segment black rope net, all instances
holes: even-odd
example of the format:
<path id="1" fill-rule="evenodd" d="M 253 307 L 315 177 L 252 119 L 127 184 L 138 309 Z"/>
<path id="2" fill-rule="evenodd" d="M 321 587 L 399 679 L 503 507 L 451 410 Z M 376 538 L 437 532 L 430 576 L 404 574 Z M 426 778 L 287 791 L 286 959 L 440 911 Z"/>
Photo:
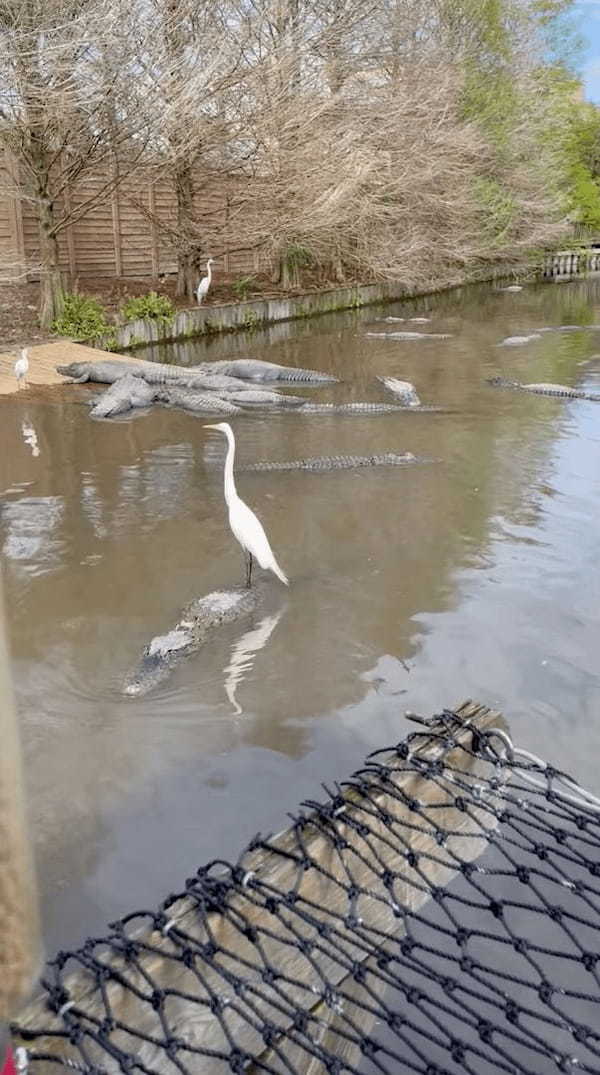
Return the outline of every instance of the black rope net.
<path id="1" fill-rule="evenodd" d="M 396 747 L 370 755 L 364 767 L 320 802 L 306 802 L 284 835 L 254 839 L 236 864 L 214 862 L 202 868 L 155 911 L 140 911 L 112 924 L 106 938 L 88 940 L 78 951 L 60 952 L 45 970 L 43 1000 L 13 1029 L 23 1070 L 51 1072 L 60 1064 L 85 1073 L 299 1073 L 419 1073 L 425 1075 L 573 1072 L 600 1072 L 600 814 L 596 805 L 559 778 L 556 769 L 516 755 L 488 718 L 475 724 L 461 709 L 439 715 Z"/>

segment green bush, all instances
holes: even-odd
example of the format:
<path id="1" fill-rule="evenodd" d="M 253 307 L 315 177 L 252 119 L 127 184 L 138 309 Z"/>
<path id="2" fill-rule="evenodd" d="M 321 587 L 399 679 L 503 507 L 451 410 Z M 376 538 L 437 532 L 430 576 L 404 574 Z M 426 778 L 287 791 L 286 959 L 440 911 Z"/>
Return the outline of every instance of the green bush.
<path id="1" fill-rule="evenodd" d="M 246 299 L 249 291 L 256 287 L 257 281 L 255 277 L 250 275 L 242 277 L 233 282 L 231 286 L 231 289 L 235 296 L 240 300 Z"/>
<path id="2" fill-rule="evenodd" d="M 123 305 L 120 312 L 125 322 L 139 319 L 148 319 L 164 323 L 170 321 L 176 313 L 175 308 L 168 297 L 152 291 L 145 295 L 130 298 Z"/>
<path id="3" fill-rule="evenodd" d="M 285 261 L 288 268 L 291 272 L 295 269 L 310 268 L 314 266 L 315 260 L 313 255 L 309 248 L 297 242 L 289 243 L 285 252 Z"/>
<path id="4" fill-rule="evenodd" d="M 92 297 L 76 293 L 66 293 L 64 301 L 63 313 L 51 323 L 51 332 L 58 335 L 70 337 L 78 340 L 102 336 L 111 332 L 111 325 L 107 322 L 104 309 L 98 301 Z"/>

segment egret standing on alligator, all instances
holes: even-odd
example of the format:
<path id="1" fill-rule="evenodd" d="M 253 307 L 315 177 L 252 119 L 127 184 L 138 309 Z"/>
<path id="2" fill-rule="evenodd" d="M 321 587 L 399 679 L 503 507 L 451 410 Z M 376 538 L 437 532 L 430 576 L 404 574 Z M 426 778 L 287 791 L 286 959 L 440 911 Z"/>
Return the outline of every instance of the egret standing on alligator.
<path id="1" fill-rule="evenodd" d="M 289 581 L 277 563 L 262 525 L 257 517 L 238 495 L 236 490 L 233 473 L 233 464 L 235 452 L 235 440 L 232 428 L 227 422 L 208 424 L 204 428 L 217 430 L 227 437 L 228 447 L 224 471 L 224 495 L 228 507 L 230 528 L 243 549 L 246 563 L 246 587 L 251 587 L 252 564 L 254 557 L 263 570 L 271 570 L 284 584 L 289 585 Z"/>

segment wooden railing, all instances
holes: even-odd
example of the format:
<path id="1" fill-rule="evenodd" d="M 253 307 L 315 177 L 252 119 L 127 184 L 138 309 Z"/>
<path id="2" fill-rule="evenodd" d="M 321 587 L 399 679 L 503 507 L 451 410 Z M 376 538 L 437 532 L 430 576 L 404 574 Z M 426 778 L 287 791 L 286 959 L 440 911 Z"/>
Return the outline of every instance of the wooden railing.
<path id="1" fill-rule="evenodd" d="M 544 278 L 569 277 L 580 275 L 591 272 L 600 271 L 600 241 L 594 241 L 576 249 L 551 253 L 544 259 L 543 274 Z"/>

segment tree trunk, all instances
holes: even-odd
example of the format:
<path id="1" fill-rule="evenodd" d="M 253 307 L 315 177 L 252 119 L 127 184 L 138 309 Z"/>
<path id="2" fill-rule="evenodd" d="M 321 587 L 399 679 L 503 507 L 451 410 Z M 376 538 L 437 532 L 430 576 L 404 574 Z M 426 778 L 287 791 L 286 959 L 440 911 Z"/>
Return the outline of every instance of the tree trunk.
<path id="1" fill-rule="evenodd" d="M 198 269 L 196 264 L 197 256 L 195 245 L 192 241 L 193 227 L 193 196 L 194 192 L 192 170 L 186 162 L 180 162 L 176 167 L 174 176 L 177 201 L 177 216 L 180 245 L 178 252 L 178 270 L 176 294 L 181 297 L 186 297 L 193 301 L 197 283 Z"/>
<path id="2" fill-rule="evenodd" d="M 52 203 L 46 194 L 42 194 L 38 204 L 38 214 L 40 229 L 41 274 L 40 281 L 40 310 L 39 314 L 40 326 L 44 329 L 48 329 L 53 321 L 63 312 L 65 294 L 62 276 L 59 264 L 59 252 L 58 241 L 54 231 L 54 216 Z"/>

